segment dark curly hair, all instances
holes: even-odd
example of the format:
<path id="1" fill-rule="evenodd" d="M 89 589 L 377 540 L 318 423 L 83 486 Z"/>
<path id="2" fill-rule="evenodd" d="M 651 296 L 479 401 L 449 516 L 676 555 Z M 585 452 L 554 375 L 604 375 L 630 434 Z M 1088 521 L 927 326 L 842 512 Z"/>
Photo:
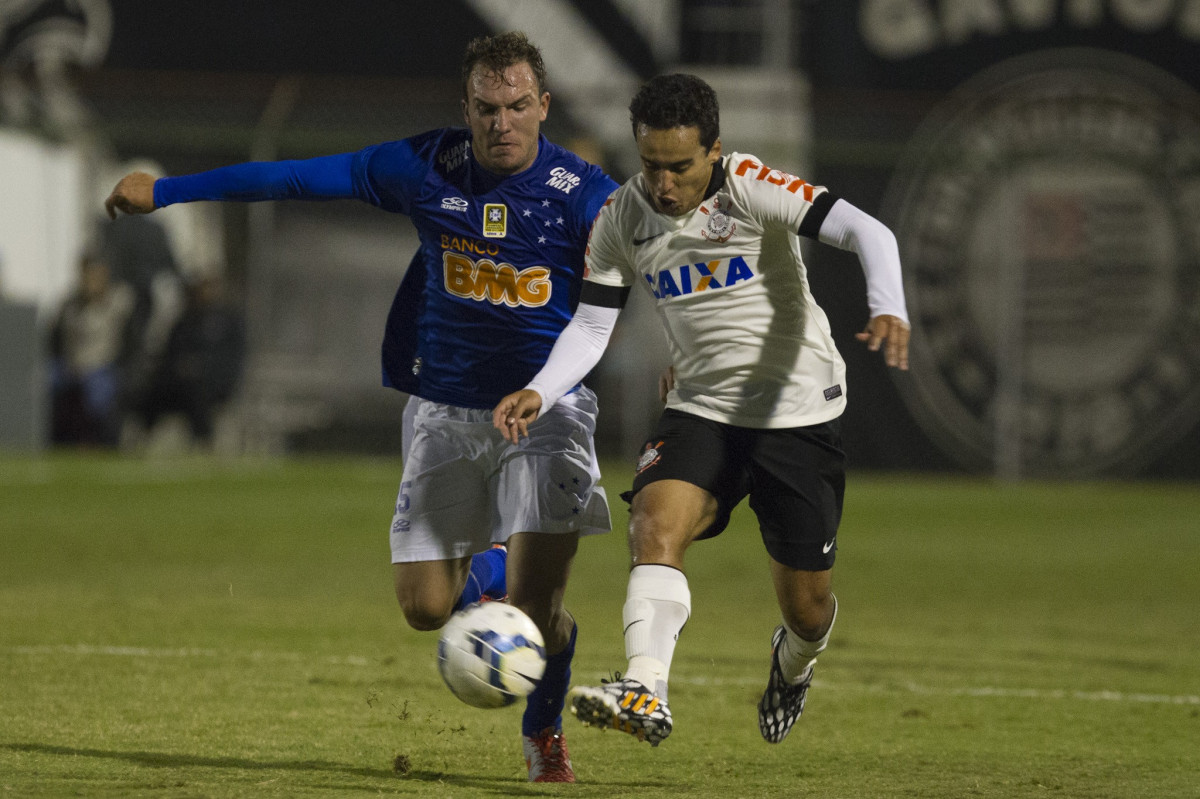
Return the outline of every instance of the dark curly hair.
<path id="1" fill-rule="evenodd" d="M 669 74 L 653 77 L 642 86 L 632 100 L 629 107 L 632 126 L 635 137 L 640 124 L 656 130 L 696 126 L 699 130 L 699 143 L 708 150 L 719 137 L 719 107 L 715 92 L 707 83 L 695 75 L 685 74 Z"/>
<path id="2" fill-rule="evenodd" d="M 463 58 L 461 73 L 464 99 L 467 97 L 467 89 L 472 71 L 477 65 L 489 72 L 501 73 L 508 68 L 520 63 L 528 63 L 538 85 L 539 96 L 547 90 L 546 70 L 540 49 L 529 41 L 525 34 L 519 30 L 506 33 L 477 37 L 468 44 Z"/>

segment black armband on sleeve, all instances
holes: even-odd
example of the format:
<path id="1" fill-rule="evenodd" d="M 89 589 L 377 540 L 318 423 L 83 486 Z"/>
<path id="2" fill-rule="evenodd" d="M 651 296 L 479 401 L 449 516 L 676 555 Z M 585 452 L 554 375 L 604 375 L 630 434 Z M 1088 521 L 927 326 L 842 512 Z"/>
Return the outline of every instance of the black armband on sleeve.
<path id="1" fill-rule="evenodd" d="M 827 191 L 818 196 L 813 202 L 801 223 L 797 233 L 801 236 L 813 239 L 817 239 L 821 227 L 829 211 L 838 198 Z"/>
<path id="2" fill-rule="evenodd" d="M 631 288 L 630 286 L 610 286 L 588 281 L 584 281 L 581 289 L 580 302 L 601 307 L 612 308 L 623 308 L 628 298 Z"/>

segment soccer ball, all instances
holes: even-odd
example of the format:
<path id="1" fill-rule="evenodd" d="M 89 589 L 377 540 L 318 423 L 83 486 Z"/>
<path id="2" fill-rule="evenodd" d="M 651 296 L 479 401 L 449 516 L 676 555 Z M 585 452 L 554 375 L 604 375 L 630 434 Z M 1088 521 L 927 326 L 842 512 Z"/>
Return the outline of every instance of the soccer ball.
<path id="1" fill-rule="evenodd" d="M 534 691 L 544 672 L 546 657 L 543 637 L 534 622 L 520 610 L 503 602 L 495 601 L 472 605 L 454 614 L 442 630 L 438 647 L 438 661 L 440 674 L 452 693 L 468 705 L 480 708 L 494 708 L 508 705 Z"/>

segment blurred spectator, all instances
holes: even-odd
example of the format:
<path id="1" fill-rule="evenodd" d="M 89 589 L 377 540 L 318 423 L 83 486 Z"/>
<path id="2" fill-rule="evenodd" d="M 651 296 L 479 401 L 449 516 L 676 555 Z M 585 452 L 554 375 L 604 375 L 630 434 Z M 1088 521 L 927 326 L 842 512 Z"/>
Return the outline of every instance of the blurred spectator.
<path id="1" fill-rule="evenodd" d="M 595 137 L 588 135 L 581 135 L 570 138 L 565 144 L 566 148 L 588 162 L 607 169 L 608 161 L 603 147 Z"/>
<path id="2" fill-rule="evenodd" d="M 124 217 L 100 228 L 102 253 L 112 270 L 114 277 L 132 287 L 136 300 L 130 326 L 131 344 L 130 379 L 142 386 L 148 378 L 148 373 L 160 354 L 170 327 L 180 312 L 181 276 L 165 229 L 155 221 L 142 217 Z"/>
<path id="3" fill-rule="evenodd" d="M 107 262 L 91 254 L 81 258 L 79 287 L 65 302 L 51 332 L 52 439 L 54 443 L 116 446 L 120 435 L 123 371 L 130 349 L 129 330 L 135 304 L 134 292 L 127 284 L 114 280 Z"/>
<path id="4" fill-rule="evenodd" d="M 219 278 L 207 276 L 196 279 L 188 288 L 187 300 L 183 311 L 169 332 L 165 346 L 144 390 L 136 402 L 135 413 L 150 431 L 164 415 L 179 413 L 185 415 L 195 440 L 207 446 L 212 443 L 215 415 L 232 397 L 241 379 L 245 354 L 245 331 L 241 313 L 225 300 L 223 283 Z"/>

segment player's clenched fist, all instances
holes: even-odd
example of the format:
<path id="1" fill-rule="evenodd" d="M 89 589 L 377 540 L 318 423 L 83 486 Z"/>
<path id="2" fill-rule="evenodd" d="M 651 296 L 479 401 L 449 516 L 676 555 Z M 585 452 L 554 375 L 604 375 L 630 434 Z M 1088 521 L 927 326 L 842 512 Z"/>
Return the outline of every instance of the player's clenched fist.
<path id="1" fill-rule="evenodd" d="M 154 199 L 154 188 L 155 178 L 146 172 L 133 172 L 120 180 L 104 203 L 106 211 L 111 219 L 116 219 L 118 209 L 127 214 L 146 214 L 155 210 Z"/>
<path id="2" fill-rule="evenodd" d="M 513 444 L 518 444 L 521 436 L 528 436 L 528 425 L 537 419 L 542 406 L 542 399 L 538 392 L 528 389 L 523 389 L 506 396 L 498 403 L 493 412 L 493 424 L 502 434 L 506 440 Z"/>

